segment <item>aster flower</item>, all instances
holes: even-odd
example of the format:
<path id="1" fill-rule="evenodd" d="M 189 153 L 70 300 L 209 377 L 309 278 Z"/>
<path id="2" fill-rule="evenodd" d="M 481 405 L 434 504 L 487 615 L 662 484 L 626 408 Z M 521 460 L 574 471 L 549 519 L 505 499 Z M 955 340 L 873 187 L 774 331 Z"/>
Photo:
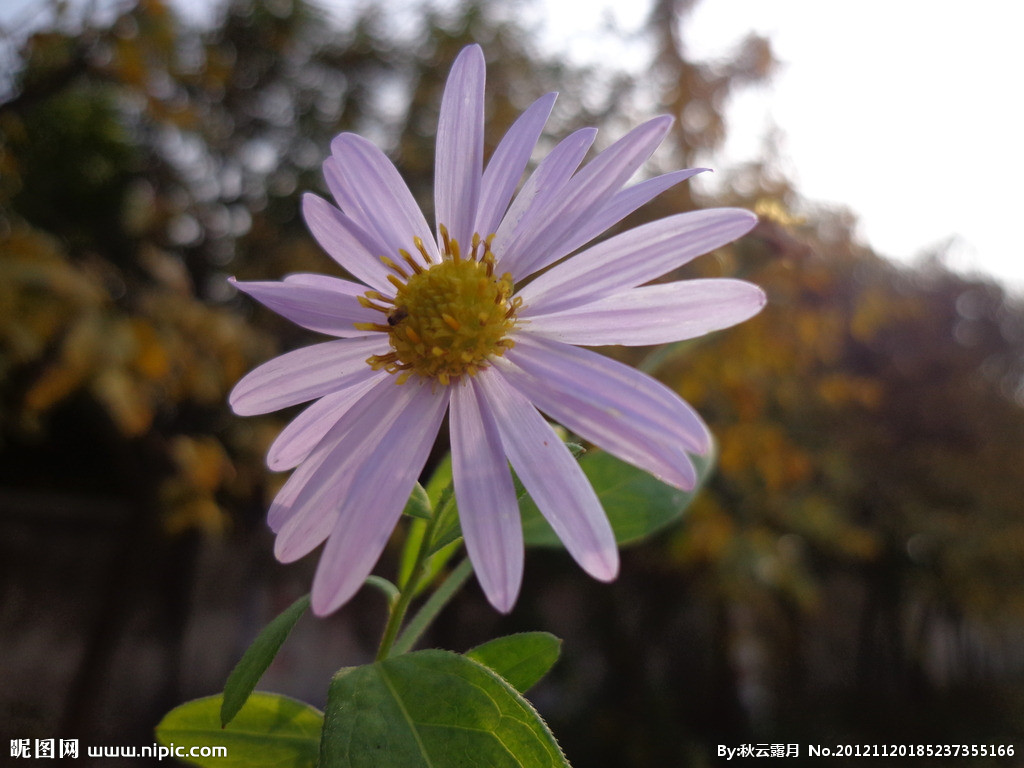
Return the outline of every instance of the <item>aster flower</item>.
<path id="1" fill-rule="evenodd" d="M 357 591 L 374 566 L 421 472 L 445 414 L 449 411 L 454 486 L 467 550 L 486 596 L 499 611 L 509 611 L 516 599 L 523 571 L 523 536 L 510 465 L 575 560 L 596 579 L 614 579 L 619 557 L 612 529 L 583 472 L 541 412 L 599 447 L 681 489 L 693 488 L 697 475 L 688 455 L 708 452 L 710 435 L 697 413 L 670 389 L 642 373 L 580 346 L 619 344 L 650 345 L 690 338 L 740 322 L 758 312 L 765 300 L 760 288 L 736 279 L 707 279 L 643 285 L 687 262 L 744 234 L 756 223 L 753 214 L 734 208 L 678 214 L 619 234 L 561 261 L 662 191 L 704 169 L 683 170 L 624 187 L 665 136 L 672 120 L 664 116 L 643 123 L 579 168 L 597 132 L 578 130 L 553 148 L 515 193 L 554 102 L 555 93 L 540 98 L 514 122 L 483 170 L 484 57 L 479 46 L 464 48 L 453 65 L 441 103 L 435 166 L 436 233 L 431 230 L 394 166 L 379 149 L 354 133 L 335 138 L 323 173 L 338 207 L 307 193 L 302 212 L 315 239 L 357 282 L 322 275 L 294 274 L 279 282 L 235 282 L 237 287 L 292 322 L 338 338 L 284 354 L 255 369 L 240 381 L 229 398 L 236 413 L 249 416 L 315 400 L 282 431 L 267 453 L 271 470 L 295 470 L 268 510 L 278 559 L 290 563 L 326 542 L 314 580 L 311 604 L 321 616 L 340 607 Z"/>

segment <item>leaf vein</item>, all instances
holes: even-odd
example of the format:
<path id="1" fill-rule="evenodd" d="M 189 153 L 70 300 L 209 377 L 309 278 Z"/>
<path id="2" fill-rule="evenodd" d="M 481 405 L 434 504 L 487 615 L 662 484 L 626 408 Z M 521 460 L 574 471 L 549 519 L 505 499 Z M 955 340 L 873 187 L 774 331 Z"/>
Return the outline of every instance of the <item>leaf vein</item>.
<path id="1" fill-rule="evenodd" d="M 391 681 L 384 665 L 380 664 L 378 668 L 380 676 L 401 712 L 413 735 L 420 752 L 424 759 L 428 768 L 434 768 L 433 764 L 422 740 L 416 723 L 409 714 L 398 692 Z"/>

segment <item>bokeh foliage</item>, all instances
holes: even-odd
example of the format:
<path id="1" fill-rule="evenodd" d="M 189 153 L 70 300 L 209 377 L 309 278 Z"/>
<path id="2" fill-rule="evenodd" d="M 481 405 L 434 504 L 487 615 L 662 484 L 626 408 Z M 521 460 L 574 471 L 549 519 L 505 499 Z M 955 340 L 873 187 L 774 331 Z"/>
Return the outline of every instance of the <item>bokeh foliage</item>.
<path id="1" fill-rule="evenodd" d="M 768 41 L 751 36 L 726 60 L 699 63 L 688 56 L 679 31 L 696 0 L 656 0 L 642 35 L 651 69 L 638 77 L 609 63 L 587 68 L 538 51 L 521 12 L 527 5 L 466 1 L 448 9 L 340 4 L 332 12 L 304 0 L 254 0 L 227 4 L 208 28 L 186 23 L 163 0 L 140 0 L 107 16 L 81 18 L 55 2 L 51 21 L 24 34 L 6 30 L 15 67 L 0 112 L 0 488 L 130 497 L 166 541 L 189 530 L 215 534 L 258 520 L 276 483 L 261 459 L 281 420 L 236 420 L 225 407 L 226 393 L 245 371 L 278 351 L 312 341 L 311 336 L 230 293 L 224 277 L 271 279 L 295 271 L 333 271 L 296 216 L 301 190 L 323 190 L 318 167 L 335 132 L 358 130 L 388 149 L 429 215 L 436 110 L 449 63 L 464 43 L 483 42 L 488 58 L 488 151 L 522 108 L 547 90 L 562 91 L 548 137 L 594 123 L 608 142 L 657 106 L 676 115 L 678 124 L 649 171 L 711 163 L 728 130 L 724 110 L 731 93 L 769 78 L 775 64 Z M 1024 305 L 990 280 L 951 273 L 939 261 L 898 268 L 858 241 L 853 216 L 806 202 L 769 159 L 734 171 L 702 205 L 735 204 L 756 209 L 763 221 L 748 238 L 693 265 L 690 274 L 740 276 L 766 288 L 769 306 L 750 323 L 664 352 L 608 350 L 654 370 L 706 415 L 720 445 L 719 470 L 683 525 L 631 557 L 614 588 L 570 582 L 569 598 L 588 604 L 575 628 L 556 630 L 566 639 L 588 627 L 605 634 L 587 659 L 600 671 L 586 674 L 568 658 L 552 678 L 552 725 L 581 765 L 683 765 L 715 738 L 830 728 L 851 737 L 871 733 L 873 713 L 913 709 L 922 736 L 930 723 L 953 722 L 985 738 L 1006 738 L 1015 710 L 1001 681 L 1019 680 L 1022 662 L 1014 652 L 1024 622 L 1024 525 L 1022 519 Z M 671 190 L 632 218 L 628 225 L 695 206 L 691 186 Z M 544 612 L 544 600 L 524 591 L 524 616 Z M 597 674 L 605 694 L 586 688 Z"/>

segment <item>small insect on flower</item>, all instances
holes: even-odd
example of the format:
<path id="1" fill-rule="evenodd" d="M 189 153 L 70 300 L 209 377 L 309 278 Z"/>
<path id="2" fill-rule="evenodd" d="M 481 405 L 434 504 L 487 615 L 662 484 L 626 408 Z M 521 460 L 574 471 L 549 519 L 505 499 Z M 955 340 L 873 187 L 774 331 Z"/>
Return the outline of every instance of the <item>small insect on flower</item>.
<path id="1" fill-rule="evenodd" d="M 692 488 L 697 477 L 689 455 L 706 453 L 711 445 L 707 429 L 691 407 L 658 381 L 584 347 L 615 344 L 651 345 L 691 338 L 738 323 L 760 311 L 765 295 L 753 284 L 728 278 L 645 284 L 746 233 L 757 221 L 748 211 L 725 208 L 678 214 L 634 228 L 591 246 L 587 244 L 661 192 L 705 169 L 680 170 L 624 187 L 659 145 L 673 121 L 664 115 L 641 124 L 580 167 L 595 137 L 595 129 L 579 129 L 557 144 L 518 187 L 556 97 L 543 95 L 517 119 L 483 167 L 485 57 L 471 44 L 455 60 L 442 98 L 436 148 L 434 230 L 430 228 L 396 169 L 381 151 L 358 135 L 343 133 L 334 140 L 323 173 L 337 205 L 306 194 L 302 211 L 312 235 L 354 280 L 310 274 L 291 275 L 281 282 L 236 282 L 237 287 L 302 327 L 336 338 L 271 359 L 241 380 L 229 398 L 236 414 L 259 414 L 313 400 L 277 437 L 267 456 L 271 470 L 294 470 L 267 514 L 279 560 L 288 562 L 306 555 L 326 540 L 313 584 L 312 604 L 318 615 L 334 611 L 352 596 L 372 570 L 421 472 L 445 414 L 449 413 L 454 486 L 465 543 L 484 593 L 500 612 L 512 609 L 524 569 L 522 529 L 510 465 L 575 560 L 592 576 L 608 581 L 617 575 L 618 555 L 611 527 L 587 478 L 541 412 L 587 440 L 676 487 Z"/>

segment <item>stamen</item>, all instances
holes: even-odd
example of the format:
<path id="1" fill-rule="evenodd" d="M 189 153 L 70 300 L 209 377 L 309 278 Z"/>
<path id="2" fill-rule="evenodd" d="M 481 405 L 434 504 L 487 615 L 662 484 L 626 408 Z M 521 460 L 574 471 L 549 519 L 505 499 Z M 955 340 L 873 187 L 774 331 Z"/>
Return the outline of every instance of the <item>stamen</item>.
<path id="1" fill-rule="evenodd" d="M 367 364 L 375 371 L 380 370 L 383 368 L 390 371 L 389 367 L 398 361 L 397 353 L 392 352 L 384 355 L 375 355 L 366 359 Z"/>
<path id="2" fill-rule="evenodd" d="M 390 326 L 384 324 L 365 322 L 358 322 L 353 323 L 353 327 L 357 330 L 374 331 L 387 332 L 390 330 Z"/>
<path id="3" fill-rule="evenodd" d="M 433 259 L 425 247 L 423 241 L 420 237 L 416 236 L 413 241 L 415 246 L 424 258 L 425 262 L 428 264 L 433 264 Z"/>
<path id="4" fill-rule="evenodd" d="M 398 264 L 390 258 L 386 256 L 381 256 L 380 259 L 387 267 L 408 281 L 409 276 L 407 272 Z M 389 281 L 392 276 L 388 276 Z"/>
<path id="5" fill-rule="evenodd" d="M 386 307 L 381 306 L 371 301 L 364 295 L 361 295 L 356 297 L 361 306 L 385 313 L 385 314 L 391 311 L 391 309 Z"/>
<path id="6" fill-rule="evenodd" d="M 451 253 L 451 242 L 448 231 L 445 224 L 439 225 L 439 229 L 442 239 L 444 249 L 444 253 Z"/>
<path id="7" fill-rule="evenodd" d="M 373 368 L 394 375 L 396 383 L 406 382 L 414 375 L 431 382 L 433 387 L 452 385 L 487 368 L 490 360 L 503 354 L 514 345 L 508 337 L 516 325 L 516 313 L 523 301 L 513 297 L 514 287 L 511 274 L 497 276 L 495 255 L 491 249 L 494 234 L 483 238 L 476 232 L 466 244 L 470 246 L 464 254 L 459 241 L 452 238 L 446 226 L 438 226 L 440 261 L 428 251 L 422 239 L 412 238 L 420 259 L 413 252 L 399 249 L 397 258 L 381 258 L 389 272 L 386 276 L 396 293 L 391 297 L 371 289 L 358 298 L 360 306 L 382 312 L 387 323 L 358 323 L 356 329 L 386 332 L 391 348 L 388 354 L 370 357 L 366 362 Z"/>
<path id="8" fill-rule="evenodd" d="M 414 260 L 409 252 L 400 248 L 399 252 L 402 257 L 410 266 L 413 270 L 415 274 L 420 274 L 424 272 L 424 269 Z"/>

